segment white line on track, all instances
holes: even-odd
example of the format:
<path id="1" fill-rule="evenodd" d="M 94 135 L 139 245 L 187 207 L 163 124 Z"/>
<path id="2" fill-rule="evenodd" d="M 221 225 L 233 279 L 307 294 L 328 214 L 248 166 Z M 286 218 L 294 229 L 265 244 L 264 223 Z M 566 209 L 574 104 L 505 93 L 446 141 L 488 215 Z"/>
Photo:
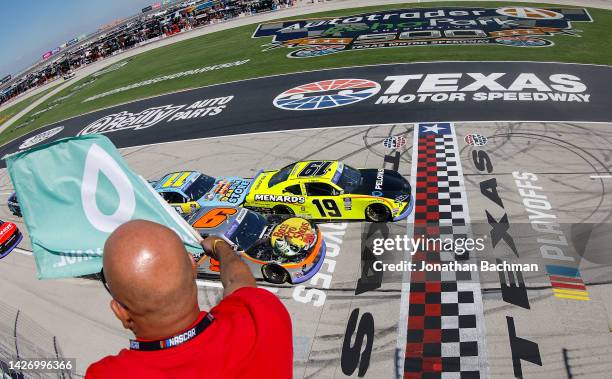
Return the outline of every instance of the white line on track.
<path id="1" fill-rule="evenodd" d="M 12 251 L 22 254 L 31 256 L 34 254 L 31 251 L 23 249 L 17 247 Z"/>
<path id="2" fill-rule="evenodd" d="M 593 179 L 612 179 L 612 175 L 591 175 L 590 178 Z"/>

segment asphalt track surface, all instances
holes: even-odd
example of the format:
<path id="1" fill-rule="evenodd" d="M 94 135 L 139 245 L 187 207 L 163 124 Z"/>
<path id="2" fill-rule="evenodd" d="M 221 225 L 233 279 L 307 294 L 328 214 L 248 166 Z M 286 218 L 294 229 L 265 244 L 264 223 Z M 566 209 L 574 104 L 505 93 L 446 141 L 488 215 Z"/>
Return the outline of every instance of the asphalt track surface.
<path id="1" fill-rule="evenodd" d="M 498 218 L 505 212 L 512 223 L 512 233 L 521 251 L 527 251 L 531 241 L 519 239 L 522 225 L 527 225 L 529 213 L 522 202 L 512 171 L 529 172 L 538 175 L 538 194 L 547 196 L 560 223 L 587 223 L 608 228 L 611 210 L 609 168 L 612 123 L 537 123 L 467 122 L 454 125 L 472 225 L 486 225 L 486 210 Z M 496 275 L 481 275 L 482 314 L 485 333 L 478 338 L 486 345 L 482 355 L 490 377 L 505 378 L 513 375 L 512 355 L 506 317 L 513 317 L 517 335 L 538 344 L 542 366 L 522 361 L 523 377 L 572 377 L 605 378 L 610 370 L 612 303 L 609 263 L 605 261 L 606 249 L 590 249 L 590 255 L 576 261 L 587 284 L 590 300 L 582 301 L 556 298 L 542 273 L 525 277 L 530 309 L 516 307 L 503 299 Z M 346 377 L 340 360 L 348 354 L 344 346 L 347 324 L 357 308 L 360 319 L 366 312 L 372 316 L 374 329 L 372 351 L 365 377 L 393 377 L 396 370 L 400 315 L 408 309 L 402 298 L 402 280 L 392 276 L 384 278 L 380 287 L 356 294 L 362 272 L 363 234 L 372 225 L 367 223 L 346 223 L 322 226 L 330 253 L 318 277 L 299 287 L 270 287 L 285 303 L 293 318 L 295 354 L 295 377 Z M 400 149 L 399 172 L 412 180 L 414 123 L 343 127 L 212 138 L 121 149 L 122 154 L 131 167 L 151 180 L 177 168 L 199 170 L 212 175 L 231 174 L 250 177 L 260 168 L 279 167 L 300 159 L 340 159 L 355 167 L 382 167 L 390 150 L 382 145 L 388 136 L 403 136 L 408 143 Z M 15 251 L 0 262 L 0 291 L 3 301 L 19 306 L 22 311 L 56 336 L 65 355 L 77 358 L 78 372 L 83 373 L 89 363 L 125 347 L 129 337 L 107 308 L 109 297 L 98 282 L 77 279 L 45 281 L 36 281 L 33 257 Z M 221 297 L 218 282 L 201 281 L 199 295 L 201 306 L 209 310 Z M 496 178 L 504 209 L 500 208 L 481 192 L 480 182 Z M 473 150 L 482 150 L 489 154 L 492 164 L 491 173 L 481 172 L 472 160 Z M 488 143 L 482 147 L 469 146 L 464 136 L 475 133 L 488 137 Z M 411 224 L 403 222 L 392 225 L 392 233 L 402 234 L 411 231 Z M 0 184 L 5 199 L 11 188 L 7 174 L 3 169 Z M 23 229 L 23 224 L 1 207 L 0 218 L 15 221 Z M 487 244 L 486 257 L 499 252 Z M 20 247 L 30 249 L 27 237 Z"/>

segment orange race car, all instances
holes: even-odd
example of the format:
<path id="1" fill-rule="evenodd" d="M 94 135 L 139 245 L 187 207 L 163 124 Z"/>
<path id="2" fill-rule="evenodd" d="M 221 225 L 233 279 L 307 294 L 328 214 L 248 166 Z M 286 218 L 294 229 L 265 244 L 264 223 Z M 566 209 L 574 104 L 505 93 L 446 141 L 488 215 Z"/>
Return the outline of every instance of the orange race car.
<path id="1" fill-rule="evenodd" d="M 245 208 L 231 207 L 202 206 L 187 217 L 188 223 L 204 237 L 212 235 L 225 239 L 242 256 L 256 277 L 261 277 L 266 281 L 277 284 L 286 282 L 292 284 L 305 282 L 318 272 L 324 260 L 326 252 L 326 246 L 320 231 L 315 224 L 307 220 L 297 217 L 277 215 L 263 215 Z M 210 265 L 200 264 L 200 270 L 206 273 L 218 273 L 220 263 L 210 258 Z M 206 257 L 196 257 L 196 259 L 209 259 Z"/>

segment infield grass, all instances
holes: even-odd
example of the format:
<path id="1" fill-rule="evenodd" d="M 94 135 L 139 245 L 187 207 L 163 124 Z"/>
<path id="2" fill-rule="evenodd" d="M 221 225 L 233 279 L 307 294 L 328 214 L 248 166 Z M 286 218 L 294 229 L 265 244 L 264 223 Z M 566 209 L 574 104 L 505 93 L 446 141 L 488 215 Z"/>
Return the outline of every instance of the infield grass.
<path id="1" fill-rule="evenodd" d="M 0 126 L 17 114 L 48 93 L 60 84 L 56 84 L 51 87 L 39 93 L 21 101 L 9 106 L 0 112 Z"/>
<path id="2" fill-rule="evenodd" d="M 573 28 L 581 37 L 565 35 L 545 37 L 554 42 L 554 46 L 545 48 L 520 48 L 503 46 L 485 45 L 412 47 L 360 50 L 356 50 L 320 57 L 304 59 L 292 59 L 285 57 L 289 50 L 285 48 L 262 52 L 262 45 L 269 43 L 271 38 L 250 38 L 257 24 L 253 24 L 194 38 L 152 50 L 130 58 L 126 65 L 114 71 L 103 74 L 91 82 L 91 76 L 80 80 L 37 107 L 9 128 L 0 134 L 0 145 L 42 126 L 85 113 L 118 104 L 180 90 L 243 79 L 293 72 L 350 66 L 425 61 L 487 60 L 508 61 L 514 60 L 566 62 L 600 64 L 612 64 L 612 41 L 609 31 L 612 20 L 612 11 L 588 8 L 594 22 L 574 23 Z M 349 9 L 306 15 L 290 19 L 314 18 L 320 16 L 344 16 L 373 11 L 415 7 L 466 6 L 496 7 L 509 4 L 501 2 L 437 2 L 432 4 L 420 3 L 410 3 Z M 212 65 L 247 59 L 251 61 L 244 65 L 178 78 L 136 88 L 83 103 L 86 98 L 114 89 L 158 77 Z M 536 6 L 551 7 L 555 5 L 532 3 Z M 14 127 L 29 121 L 24 127 Z"/>

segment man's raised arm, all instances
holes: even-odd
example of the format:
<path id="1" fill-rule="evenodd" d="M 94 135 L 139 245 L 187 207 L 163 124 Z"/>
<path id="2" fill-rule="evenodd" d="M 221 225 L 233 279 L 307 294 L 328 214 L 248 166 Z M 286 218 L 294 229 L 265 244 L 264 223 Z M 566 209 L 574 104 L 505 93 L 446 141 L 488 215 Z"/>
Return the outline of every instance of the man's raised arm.
<path id="1" fill-rule="evenodd" d="M 212 258 L 220 261 L 220 276 L 222 284 L 224 288 L 224 298 L 236 290 L 243 287 L 256 287 L 255 279 L 249 268 L 236 253 L 227 242 L 220 238 L 212 236 L 202 240 L 202 245 L 206 253 Z"/>

